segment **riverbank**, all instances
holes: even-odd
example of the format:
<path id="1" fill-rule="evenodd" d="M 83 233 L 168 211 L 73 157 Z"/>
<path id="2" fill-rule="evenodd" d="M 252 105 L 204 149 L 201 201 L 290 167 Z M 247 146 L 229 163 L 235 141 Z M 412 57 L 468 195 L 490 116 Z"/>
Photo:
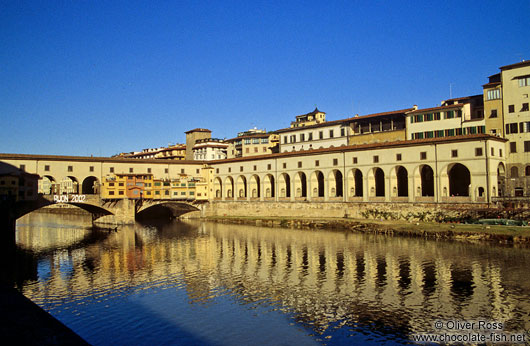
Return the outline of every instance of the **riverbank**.
<path id="1" fill-rule="evenodd" d="M 9 287 L 0 283 L 0 309 L 3 313 L 0 314 L 0 328 L 4 340 L 7 340 L 10 344 L 31 345 L 89 345 L 86 341 L 48 313 L 24 296 L 14 288 Z"/>
<path id="2" fill-rule="evenodd" d="M 298 218 L 280 217 L 210 216 L 204 218 L 205 220 L 223 223 L 246 224 L 259 226 L 307 229 L 323 229 L 372 234 L 380 234 L 427 238 L 466 241 L 486 241 L 505 244 L 519 244 L 530 245 L 530 226 L 509 226 L 451 223 L 419 222 L 411 222 L 395 220 L 382 220 L 339 218 Z"/>

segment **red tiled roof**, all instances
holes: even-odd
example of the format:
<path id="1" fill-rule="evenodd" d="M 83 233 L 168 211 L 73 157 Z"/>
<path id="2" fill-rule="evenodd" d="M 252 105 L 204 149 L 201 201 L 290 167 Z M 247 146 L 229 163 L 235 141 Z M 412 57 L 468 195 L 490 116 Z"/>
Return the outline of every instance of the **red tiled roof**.
<path id="1" fill-rule="evenodd" d="M 364 144 L 317 149 L 288 152 L 255 156 L 243 157 L 229 159 L 208 161 L 211 164 L 218 164 L 243 161 L 261 160 L 295 156 L 338 152 L 361 151 L 373 149 L 411 146 L 425 144 L 431 144 L 458 142 L 462 142 L 474 140 L 495 140 L 505 142 L 509 140 L 502 138 L 486 134 L 473 134 L 472 135 L 468 135 L 445 137 L 410 140 L 403 140 L 391 142 L 375 143 Z"/>
<path id="2" fill-rule="evenodd" d="M 526 60 L 528 61 L 521 61 L 521 62 L 508 65 L 502 66 L 499 68 L 502 70 L 506 70 L 520 67 L 529 66 L 530 66 L 530 60 Z"/>
<path id="3" fill-rule="evenodd" d="M 420 109 L 412 111 L 406 113 L 407 115 L 410 114 L 422 113 L 432 111 L 440 110 L 444 110 L 454 108 L 461 108 L 465 105 L 463 104 L 452 104 L 454 105 L 442 106 L 430 108 Z"/>
<path id="4" fill-rule="evenodd" d="M 206 132 L 211 133 L 211 130 L 202 128 L 195 128 L 197 129 L 190 130 L 185 132 L 186 134 L 194 132 Z"/>
<path id="5" fill-rule="evenodd" d="M 289 128 L 285 128 L 274 131 L 276 133 L 281 133 L 293 131 L 297 131 L 307 129 L 322 127 L 333 126 L 339 124 L 348 123 L 354 121 L 362 120 L 372 118 L 397 114 L 403 114 L 414 109 L 412 108 L 408 108 L 406 109 L 377 113 L 360 116 L 352 117 L 344 119 L 337 120 L 324 122 L 323 123 L 306 126 L 301 127 Z"/>

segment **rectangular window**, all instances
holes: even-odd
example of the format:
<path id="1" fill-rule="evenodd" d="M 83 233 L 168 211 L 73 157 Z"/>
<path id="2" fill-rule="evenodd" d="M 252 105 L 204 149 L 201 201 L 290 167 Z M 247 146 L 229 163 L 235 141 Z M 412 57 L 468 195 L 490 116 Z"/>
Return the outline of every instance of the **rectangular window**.
<path id="1" fill-rule="evenodd" d="M 436 131 L 435 132 L 435 137 L 444 137 L 444 130 L 438 130 Z"/>
<path id="2" fill-rule="evenodd" d="M 425 138 L 433 138 L 433 131 L 426 131 L 425 134 Z"/>
<path id="3" fill-rule="evenodd" d="M 329 130 L 329 138 L 333 138 L 334 136 L 334 130 Z"/>
<path id="4" fill-rule="evenodd" d="M 251 144 L 251 139 L 249 138 L 245 138 L 247 139 L 243 139 L 245 140 L 243 141 L 245 145 L 247 145 Z"/>
<path id="5" fill-rule="evenodd" d="M 458 150 L 451 150 L 451 157 L 454 158 L 458 157 Z"/>
<path id="6" fill-rule="evenodd" d="M 445 119 L 450 119 L 454 118 L 454 111 L 449 111 L 445 112 Z"/>
<path id="7" fill-rule="evenodd" d="M 522 105 L 521 112 L 525 111 L 529 111 L 529 103 L 523 103 Z"/>
<path id="8" fill-rule="evenodd" d="M 181 174 L 185 174 L 185 170 L 183 169 L 181 169 Z"/>
<path id="9" fill-rule="evenodd" d="M 481 148 L 475 148 L 475 156 L 483 156 L 483 149 Z"/>
<path id="10" fill-rule="evenodd" d="M 445 131 L 445 136 L 454 136 L 455 134 L 455 130 L 453 129 L 448 129 L 446 130 Z"/>
<path id="11" fill-rule="evenodd" d="M 94 172 L 94 166 L 90 166 L 89 169 L 90 172 Z"/>
<path id="12" fill-rule="evenodd" d="M 425 114 L 424 117 L 424 121 L 432 121 L 433 119 L 433 114 L 431 113 L 427 113 L 429 114 Z"/>
<path id="13" fill-rule="evenodd" d="M 267 168 L 270 172 L 271 168 L 271 164 L 268 164 L 267 167 Z"/>
<path id="14" fill-rule="evenodd" d="M 286 169 L 286 163 L 283 163 L 283 169 Z"/>
<path id="15" fill-rule="evenodd" d="M 435 114 L 434 112 L 434 120 L 439 120 L 441 119 L 440 112 L 436 112 Z"/>
<path id="16" fill-rule="evenodd" d="M 524 152 L 530 152 L 530 141 L 525 141 L 524 144 Z"/>
<path id="17" fill-rule="evenodd" d="M 257 166 L 255 164 L 253 167 L 254 172 L 255 171 L 257 170 Z"/>
<path id="18" fill-rule="evenodd" d="M 109 186 L 114 186 L 115 185 L 112 181 L 111 183 L 110 181 Z"/>
<path id="19" fill-rule="evenodd" d="M 358 162 L 358 161 L 357 157 L 353 157 L 353 164 L 357 164 Z"/>
<path id="20" fill-rule="evenodd" d="M 113 191 L 109 191 L 109 195 L 113 195 L 116 193 Z"/>
<path id="21" fill-rule="evenodd" d="M 488 90 L 487 93 L 487 100 L 500 99 L 500 89 L 494 89 L 492 90 Z"/>
<path id="22" fill-rule="evenodd" d="M 508 112 L 510 113 L 514 113 L 515 111 L 515 106 L 513 105 L 509 105 L 508 108 Z"/>
<path id="23" fill-rule="evenodd" d="M 228 170 L 229 174 L 231 171 L 231 167 L 229 167 Z"/>
<path id="24" fill-rule="evenodd" d="M 414 116 L 415 118 L 414 117 L 414 122 L 423 122 L 423 114 L 418 114 Z"/>
<path id="25" fill-rule="evenodd" d="M 402 154 L 398 153 L 400 154 L 396 154 L 396 161 L 401 161 L 402 159 Z"/>
<path id="26" fill-rule="evenodd" d="M 498 114 L 497 113 L 497 109 L 492 109 L 490 114 L 490 118 L 497 118 Z"/>
<path id="27" fill-rule="evenodd" d="M 49 165 L 45 165 L 44 170 L 46 171 L 50 171 L 50 166 Z"/>
<path id="28" fill-rule="evenodd" d="M 420 159 L 422 160 L 426 160 L 427 158 L 427 152 L 420 152 Z"/>
<path id="29" fill-rule="evenodd" d="M 379 156 L 375 155 L 377 156 L 373 156 L 373 163 L 378 163 L 379 161 Z"/>
<path id="30" fill-rule="evenodd" d="M 308 140 L 311 141 L 313 140 L 313 133 L 312 132 L 308 134 Z"/>
<path id="31" fill-rule="evenodd" d="M 345 129 L 343 128 L 341 128 L 341 137 L 344 137 L 345 135 Z"/>
<path id="32" fill-rule="evenodd" d="M 333 161 L 333 165 L 336 166 L 338 165 L 338 159 L 334 158 Z"/>
<path id="33" fill-rule="evenodd" d="M 243 166 L 240 166 L 240 172 L 243 172 Z"/>
<path id="34" fill-rule="evenodd" d="M 502 149 L 499 149 L 499 156 L 502 157 L 503 157 L 503 153 Z"/>
<path id="35" fill-rule="evenodd" d="M 73 166 L 68 166 L 68 172 L 73 172 Z"/>
<path id="36" fill-rule="evenodd" d="M 506 134 L 517 134 L 518 132 L 518 124 L 516 123 L 509 123 L 511 124 L 506 124 Z"/>
<path id="37" fill-rule="evenodd" d="M 528 86 L 530 85 L 530 76 L 524 76 L 526 77 L 522 77 L 518 78 L 518 81 L 519 87 L 523 87 Z"/>
<path id="38" fill-rule="evenodd" d="M 262 138 L 261 140 L 261 144 L 268 144 L 269 143 L 269 139 L 267 138 Z"/>
<path id="39" fill-rule="evenodd" d="M 259 144 L 260 140 L 259 138 L 253 138 L 252 140 L 252 144 Z"/>
<path id="40" fill-rule="evenodd" d="M 298 164 L 298 168 L 302 168 L 302 162 L 300 161 L 298 161 L 297 166 Z"/>
<path id="41" fill-rule="evenodd" d="M 122 190 L 121 190 L 117 193 L 120 195 L 124 195 L 124 191 Z"/>
<path id="42" fill-rule="evenodd" d="M 319 131 L 319 139 L 323 139 L 324 138 L 323 135 L 323 131 Z"/>
<path id="43" fill-rule="evenodd" d="M 123 187 L 124 185 L 124 183 L 123 182 L 119 182 L 118 185 L 118 186 Z M 113 184 L 112 182 L 111 184 Z"/>
<path id="44" fill-rule="evenodd" d="M 494 148 L 491 148 L 491 156 L 494 156 Z"/>
<path id="45" fill-rule="evenodd" d="M 287 144 L 288 143 L 287 139 L 289 138 L 286 136 L 284 136 L 284 144 Z"/>
<path id="46" fill-rule="evenodd" d="M 249 153 L 250 152 L 250 148 L 246 148 L 246 153 Z"/>
<path id="47" fill-rule="evenodd" d="M 257 153 L 259 149 L 258 147 L 254 147 L 254 152 Z"/>
<path id="48" fill-rule="evenodd" d="M 305 141 L 305 134 L 301 133 L 303 134 L 300 134 L 300 141 L 303 141 L 301 142 Z"/>
<path id="49" fill-rule="evenodd" d="M 517 151 L 517 149 L 516 142 L 510 142 L 510 153 L 516 153 Z"/>
<path id="50" fill-rule="evenodd" d="M 315 166 L 318 167 L 319 165 L 319 160 L 315 160 Z"/>

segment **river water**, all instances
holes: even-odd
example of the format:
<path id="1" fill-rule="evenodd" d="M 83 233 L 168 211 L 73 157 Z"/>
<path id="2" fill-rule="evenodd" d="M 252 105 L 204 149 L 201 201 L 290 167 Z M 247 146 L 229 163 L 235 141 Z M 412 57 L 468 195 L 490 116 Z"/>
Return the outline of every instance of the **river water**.
<path id="1" fill-rule="evenodd" d="M 523 333 L 530 328 L 530 249 L 487 244 L 476 244 L 328 231 L 298 230 L 184 221 L 156 225 L 138 224 L 121 227 L 114 231 L 91 230 L 89 217 L 33 213 L 17 221 L 17 243 L 21 251 L 30 254 L 16 285 L 22 293 L 72 329 L 92 345 L 132 344 L 137 345 L 169 344 L 196 345 L 292 345 L 407 344 L 415 334 L 440 332 L 434 323 L 444 323 L 444 332 L 478 332 L 478 321 L 503 323 L 499 333 Z M 475 323 L 474 328 L 456 327 L 455 323 L 467 322 Z"/>

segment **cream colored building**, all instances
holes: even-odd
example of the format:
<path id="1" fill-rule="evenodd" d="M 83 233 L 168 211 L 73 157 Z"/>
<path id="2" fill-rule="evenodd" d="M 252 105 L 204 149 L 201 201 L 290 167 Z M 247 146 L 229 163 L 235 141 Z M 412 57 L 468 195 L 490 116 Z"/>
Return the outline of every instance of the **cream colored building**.
<path id="1" fill-rule="evenodd" d="M 222 140 L 214 138 L 206 138 L 195 141 L 196 143 L 193 148 L 194 160 L 205 160 L 203 161 L 227 159 L 227 150 L 229 145 Z"/>
<path id="2" fill-rule="evenodd" d="M 461 136 L 338 147 L 309 151 L 288 152 L 256 158 L 238 158 L 212 162 L 215 172 L 213 187 L 215 199 L 227 200 L 298 201 L 296 200 L 319 201 L 407 202 L 453 203 L 488 203 L 493 196 L 498 196 L 499 183 L 497 171 L 504 167 L 504 139 L 487 135 Z"/>
<path id="3" fill-rule="evenodd" d="M 474 134 L 482 134 L 486 132 L 486 129 L 484 116 L 483 95 L 473 96 L 443 101 L 440 107 L 413 110 L 407 113 L 407 139 L 417 139 L 447 137 Z"/>
<path id="4" fill-rule="evenodd" d="M 530 196 L 530 112 L 529 108 L 530 98 L 530 61 L 525 61 L 518 63 L 500 67 L 501 73 L 503 114 L 505 124 L 504 128 L 505 132 L 505 136 L 508 140 L 507 148 L 508 152 L 507 165 L 506 195 L 516 197 Z"/>
<path id="5" fill-rule="evenodd" d="M 278 142 L 278 135 L 275 133 L 251 133 L 245 132 L 240 134 L 240 136 L 223 141 L 228 144 L 227 153 L 227 158 L 246 157 L 259 156 L 271 154 L 277 152 Z"/>
<path id="6" fill-rule="evenodd" d="M 483 86 L 484 112 L 486 129 L 486 133 L 497 136 L 504 137 L 504 121 L 502 99 L 502 86 L 500 73 L 489 77 L 489 82 Z"/>

